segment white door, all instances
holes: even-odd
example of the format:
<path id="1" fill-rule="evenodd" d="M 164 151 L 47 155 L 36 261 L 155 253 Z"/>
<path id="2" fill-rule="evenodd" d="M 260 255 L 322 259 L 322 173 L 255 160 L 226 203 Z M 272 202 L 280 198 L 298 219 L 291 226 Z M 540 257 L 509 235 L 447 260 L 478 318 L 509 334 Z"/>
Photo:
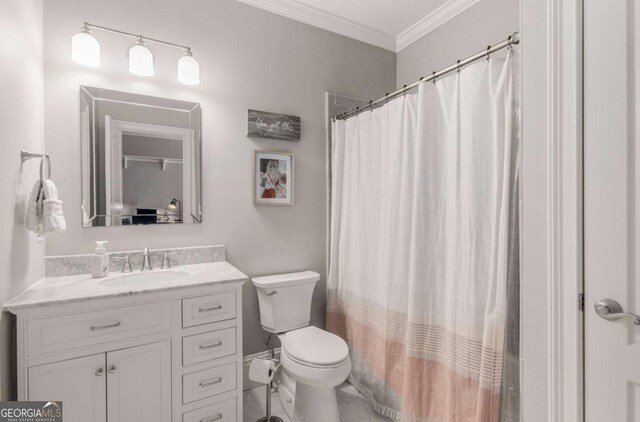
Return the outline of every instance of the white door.
<path id="1" fill-rule="evenodd" d="M 640 3 L 636 0 L 584 0 L 584 231 L 585 311 L 585 417 L 587 422 L 640 422 L 640 327 L 631 316 L 612 316 L 608 314 L 624 311 L 640 314 L 640 174 L 640 102 Z M 597 313 L 594 306 L 598 300 L 611 299 L 601 303 Z M 621 305 L 618 310 L 612 300 Z"/>
<path id="2" fill-rule="evenodd" d="M 65 422 L 106 422 L 106 385 L 105 354 L 98 354 L 64 361 L 32 367 L 28 369 L 28 399 L 32 401 L 62 401 L 63 417 Z"/>
<path id="3" fill-rule="evenodd" d="M 109 422 L 171 422 L 171 353 L 170 340 L 166 341 L 107 353 L 107 389 Z"/>

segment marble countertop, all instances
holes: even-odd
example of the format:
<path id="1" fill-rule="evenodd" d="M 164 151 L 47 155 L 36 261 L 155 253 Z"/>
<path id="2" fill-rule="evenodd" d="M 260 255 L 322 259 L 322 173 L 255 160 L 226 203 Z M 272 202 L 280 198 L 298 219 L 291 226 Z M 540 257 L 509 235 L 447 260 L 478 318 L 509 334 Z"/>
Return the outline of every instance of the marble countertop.
<path id="1" fill-rule="evenodd" d="M 248 277 L 226 261 L 215 262 L 178 266 L 166 270 L 159 269 L 145 272 L 135 271 L 130 273 L 112 272 L 107 277 L 99 278 L 92 278 L 91 274 L 85 274 L 44 278 L 21 293 L 4 305 L 4 311 L 14 312 L 28 308 L 65 304 L 69 303 L 127 296 L 193 287 L 199 287 L 246 281 Z M 152 282 L 141 280 L 141 275 L 148 277 L 159 276 Z M 133 277 L 129 281 L 124 277 Z"/>

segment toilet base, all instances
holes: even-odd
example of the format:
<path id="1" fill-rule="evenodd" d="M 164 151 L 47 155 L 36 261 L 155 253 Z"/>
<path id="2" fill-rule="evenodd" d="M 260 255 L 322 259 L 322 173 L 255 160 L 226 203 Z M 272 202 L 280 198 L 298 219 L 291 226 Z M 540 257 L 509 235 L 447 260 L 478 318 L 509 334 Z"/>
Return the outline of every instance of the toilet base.
<path id="1" fill-rule="evenodd" d="M 335 387 L 319 386 L 312 386 L 297 382 L 296 385 L 293 422 L 340 422 L 339 415 L 336 392 Z"/>

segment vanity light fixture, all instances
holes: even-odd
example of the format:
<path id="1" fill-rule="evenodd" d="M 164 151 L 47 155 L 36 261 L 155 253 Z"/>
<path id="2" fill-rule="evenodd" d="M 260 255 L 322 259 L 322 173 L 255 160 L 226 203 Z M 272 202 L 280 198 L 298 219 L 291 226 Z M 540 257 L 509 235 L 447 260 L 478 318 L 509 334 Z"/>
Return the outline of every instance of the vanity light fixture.
<path id="1" fill-rule="evenodd" d="M 200 84 L 200 78 L 199 63 L 193 58 L 193 54 L 189 48 L 187 48 L 183 57 L 180 58 L 178 62 L 178 80 L 183 83 L 190 85 L 196 85 Z"/>
<path id="2" fill-rule="evenodd" d="M 145 76 L 154 76 L 153 54 L 144 43 L 151 42 L 181 49 L 185 55 L 178 60 L 178 81 L 190 85 L 199 85 L 200 79 L 199 62 L 194 58 L 190 47 L 111 28 L 92 24 L 85 22 L 81 28 L 80 32 L 72 37 L 72 59 L 77 63 L 89 66 L 100 66 L 100 45 L 90 32 L 95 29 L 135 38 L 137 39 L 136 44 L 129 49 L 129 70 L 136 75 Z"/>
<path id="3" fill-rule="evenodd" d="M 135 45 L 130 48 L 128 53 L 129 61 L 129 71 L 134 74 L 141 76 L 154 76 L 153 54 L 146 46 L 142 37 L 139 37 Z"/>
<path id="4" fill-rule="evenodd" d="M 80 32 L 79 32 L 72 37 L 72 60 L 82 65 L 95 67 L 100 66 L 100 44 L 92 34 L 86 22 L 81 28 Z"/>

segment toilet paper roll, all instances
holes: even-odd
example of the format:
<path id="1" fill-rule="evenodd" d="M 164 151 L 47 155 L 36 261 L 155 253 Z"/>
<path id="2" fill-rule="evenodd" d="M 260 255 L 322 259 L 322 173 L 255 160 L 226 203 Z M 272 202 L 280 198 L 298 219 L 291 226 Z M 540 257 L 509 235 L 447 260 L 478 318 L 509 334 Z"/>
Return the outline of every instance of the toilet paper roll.
<path id="1" fill-rule="evenodd" d="M 276 369 L 276 365 L 274 361 L 268 359 L 256 358 L 251 361 L 249 371 L 249 379 L 256 382 L 264 384 L 269 384 L 272 380 L 275 375 Z"/>

